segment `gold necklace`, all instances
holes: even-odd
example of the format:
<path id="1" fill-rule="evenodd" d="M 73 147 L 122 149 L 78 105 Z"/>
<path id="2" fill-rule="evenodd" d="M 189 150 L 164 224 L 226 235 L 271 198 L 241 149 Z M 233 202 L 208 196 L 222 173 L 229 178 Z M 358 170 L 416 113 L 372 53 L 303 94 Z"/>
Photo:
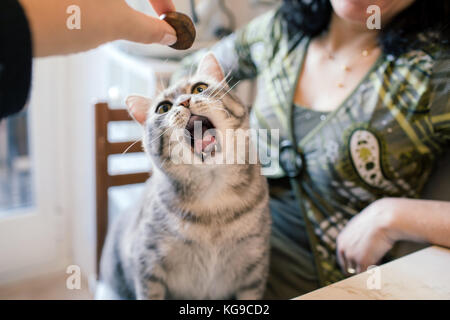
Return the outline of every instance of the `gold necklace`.
<path id="1" fill-rule="evenodd" d="M 366 58 L 370 56 L 372 52 L 372 50 L 376 48 L 377 47 L 376 45 L 371 48 L 367 48 L 362 50 L 359 54 L 362 57 Z M 347 63 L 343 63 L 345 64 L 340 64 L 340 69 L 346 73 L 350 73 L 352 70 L 351 66 Z M 335 62 L 333 63 L 337 63 L 335 55 L 329 50 L 325 49 L 327 52 L 327 56 L 329 60 Z M 345 82 L 341 81 L 337 83 L 338 88 L 342 88 L 344 87 L 344 83 Z M 347 60 L 350 61 L 354 59 L 352 59 Z"/>

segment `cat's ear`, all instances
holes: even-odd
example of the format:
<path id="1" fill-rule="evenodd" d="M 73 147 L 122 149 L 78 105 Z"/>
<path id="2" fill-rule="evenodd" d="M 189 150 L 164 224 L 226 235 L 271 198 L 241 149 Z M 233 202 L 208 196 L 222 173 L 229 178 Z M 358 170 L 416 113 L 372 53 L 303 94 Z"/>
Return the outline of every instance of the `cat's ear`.
<path id="1" fill-rule="evenodd" d="M 213 52 L 208 52 L 202 59 L 198 67 L 197 72 L 198 75 L 206 75 L 212 77 L 218 81 L 219 82 L 220 82 L 225 78 L 223 70 L 215 56 Z"/>
<path id="2" fill-rule="evenodd" d="M 132 117 L 138 122 L 143 125 L 145 122 L 147 117 L 147 113 L 151 105 L 151 100 L 148 98 L 142 96 L 136 95 L 130 95 L 126 100 L 126 104 L 129 112 Z"/>

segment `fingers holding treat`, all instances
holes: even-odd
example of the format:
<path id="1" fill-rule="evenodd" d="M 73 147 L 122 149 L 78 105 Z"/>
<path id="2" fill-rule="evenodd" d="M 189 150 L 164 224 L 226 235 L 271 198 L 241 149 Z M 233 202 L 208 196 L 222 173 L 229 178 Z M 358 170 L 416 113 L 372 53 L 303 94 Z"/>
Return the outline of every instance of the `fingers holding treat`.
<path id="1" fill-rule="evenodd" d="M 160 16 L 160 18 L 165 21 L 171 26 L 175 29 L 177 37 L 177 42 L 170 46 L 171 47 L 178 50 L 185 50 L 191 48 L 195 40 L 196 36 L 196 32 L 195 27 L 190 17 L 182 13 L 178 12 L 168 12 Z"/>

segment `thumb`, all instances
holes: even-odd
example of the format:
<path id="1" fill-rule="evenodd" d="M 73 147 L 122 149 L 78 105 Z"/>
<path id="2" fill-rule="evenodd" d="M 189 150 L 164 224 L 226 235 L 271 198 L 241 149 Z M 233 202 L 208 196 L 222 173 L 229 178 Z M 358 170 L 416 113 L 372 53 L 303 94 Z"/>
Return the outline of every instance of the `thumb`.
<path id="1" fill-rule="evenodd" d="M 125 39 L 136 42 L 148 44 L 151 43 L 158 43 L 164 45 L 170 45 L 174 44 L 177 40 L 176 32 L 168 23 L 158 18 L 146 15 L 146 14 L 139 12 L 133 10 L 134 14 L 132 18 L 127 23 L 128 25 L 127 30 L 128 30 L 124 36 Z"/>

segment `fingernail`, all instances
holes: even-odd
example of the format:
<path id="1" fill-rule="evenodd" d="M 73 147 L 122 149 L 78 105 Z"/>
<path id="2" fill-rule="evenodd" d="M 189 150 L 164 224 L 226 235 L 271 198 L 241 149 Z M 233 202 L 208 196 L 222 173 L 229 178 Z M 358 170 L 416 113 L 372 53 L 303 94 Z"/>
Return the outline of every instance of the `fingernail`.
<path id="1" fill-rule="evenodd" d="M 177 41 L 177 37 L 174 35 L 167 33 L 167 35 L 166 33 L 162 39 L 161 39 L 160 43 L 164 45 L 172 45 Z"/>

